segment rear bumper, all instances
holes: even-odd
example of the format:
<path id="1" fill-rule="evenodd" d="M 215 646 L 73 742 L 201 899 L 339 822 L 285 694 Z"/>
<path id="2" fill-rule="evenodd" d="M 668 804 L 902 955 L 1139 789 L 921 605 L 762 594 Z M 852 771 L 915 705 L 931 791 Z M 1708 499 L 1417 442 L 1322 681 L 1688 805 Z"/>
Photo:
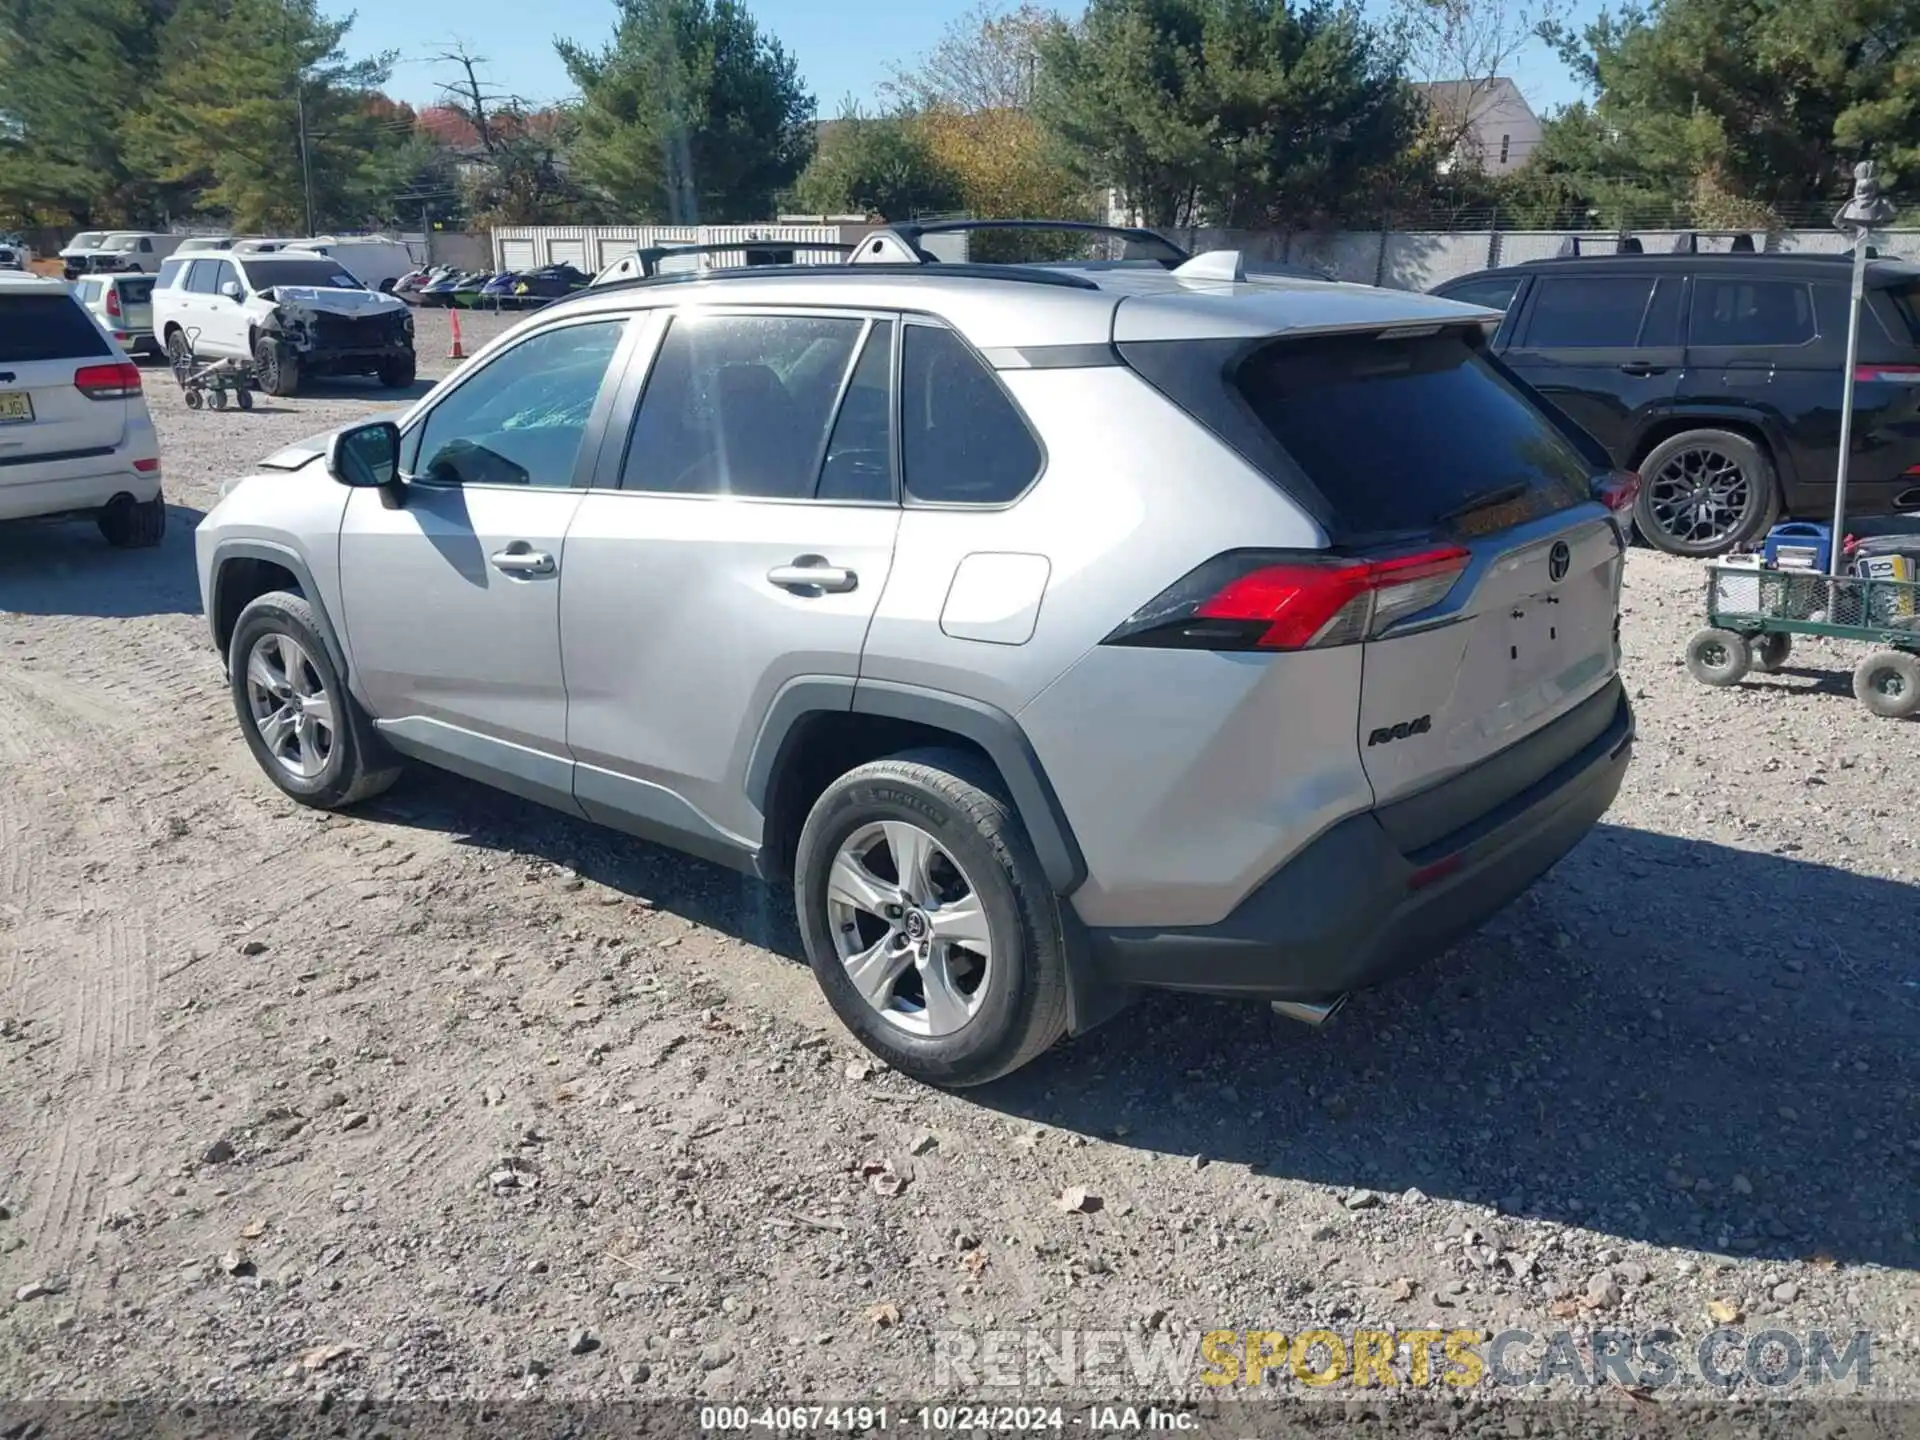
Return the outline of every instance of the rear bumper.
<path id="1" fill-rule="evenodd" d="M 122 493 L 138 501 L 150 500 L 161 493 L 162 479 L 159 470 L 144 473 L 116 466 L 116 457 L 101 457 L 88 466 L 70 461 L 51 463 L 37 467 L 32 464 L 0 466 L 0 520 L 24 519 L 95 510 Z"/>
<path id="2" fill-rule="evenodd" d="M 1629 763 L 1635 721 L 1618 682 L 1604 692 L 1613 713 L 1595 712 L 1600 732 L 1548 772 L 1475 819 L 1408 853 L 1389 832 L 1407 832 L 1405 818 L 1371 811 L 1340 822 L 1271 876 L 1223 921 L 1206 927 L 1094 929 L 1088 935 L 1097 978 L 1115 984 L 1271 999 L 1324 1000 L 1376 983 L 1437 954 L 1505 907 L 1583 838 L 1614 801 Z M 1478 776 L 1470 772 L 1447 783 L 1469 794 Z M 1585 724 L 1586 705 L 1559 723 Z M 1497 756 L 1482 771 L 1503 763 Z"/>

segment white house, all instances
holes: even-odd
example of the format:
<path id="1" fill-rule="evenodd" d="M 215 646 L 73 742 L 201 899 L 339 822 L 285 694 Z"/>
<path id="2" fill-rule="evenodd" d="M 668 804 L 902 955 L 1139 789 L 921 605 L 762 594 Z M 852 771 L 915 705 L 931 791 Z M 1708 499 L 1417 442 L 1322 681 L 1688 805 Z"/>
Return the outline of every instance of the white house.
<path id="1" fill-rule="evenodd" d="M 1440 122 L 1450 130 L 1457 130 L 1462 137 L 1444 168 L 1460 165 L 1478 168 L 1490 175 L 1503 175 L 1522 166 L 1531 156 L 1543 136 L 1541 122 L 1513 82 L 1501 76 L 1483 80 L 1458 80 L 1434 82 L 1417 86 Z"/>

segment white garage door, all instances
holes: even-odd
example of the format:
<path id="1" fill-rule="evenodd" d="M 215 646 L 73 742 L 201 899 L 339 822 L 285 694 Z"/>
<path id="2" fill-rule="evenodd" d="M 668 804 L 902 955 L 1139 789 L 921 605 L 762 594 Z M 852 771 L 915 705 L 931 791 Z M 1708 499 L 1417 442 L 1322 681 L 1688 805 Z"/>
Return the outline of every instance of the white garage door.
<path id="1" fill-rule="evenodd" d="M 512 273 L 536 268 L 535 245 L 531 240 L 502 240 L 500 247 L 501 266 Z"/>
<path id="2" fill-rule="evenodd" d="M 585 240 L 556 240 L 549 243 L 550 264 L 569 264 L 584 271 L 587 264 Z"/>

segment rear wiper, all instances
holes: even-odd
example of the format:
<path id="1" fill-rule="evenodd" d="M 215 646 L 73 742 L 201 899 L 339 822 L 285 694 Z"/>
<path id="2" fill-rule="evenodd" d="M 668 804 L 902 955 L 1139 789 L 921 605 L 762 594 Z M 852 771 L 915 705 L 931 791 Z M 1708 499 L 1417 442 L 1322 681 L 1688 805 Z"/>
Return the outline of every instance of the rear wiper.
<path id="1" fill-rule="evenodd" d="M 1446 523 L 1460 518 L 1475 511 L 1523 497 L 1530 489 L 1528 482 L 1514 482 L 1503 486 L 1492 487 L 1471 496 L 1459 504 L 1437 517 L 1436 523 Z"/>

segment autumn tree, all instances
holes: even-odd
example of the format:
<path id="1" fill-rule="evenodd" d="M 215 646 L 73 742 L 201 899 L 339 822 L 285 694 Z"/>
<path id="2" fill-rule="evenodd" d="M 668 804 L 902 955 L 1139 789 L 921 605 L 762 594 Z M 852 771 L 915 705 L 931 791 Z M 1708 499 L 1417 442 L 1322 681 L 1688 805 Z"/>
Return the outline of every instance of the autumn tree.
<path id="1" fill-rule="evenodd" d="M 881 92 L 895 107 L 914 112 L 941 110 L 967 112 L 1031 109 L 1038 87 L 1041 46 L 1056 17 L 1030 2 L 1005 11 L 987 0 L 981 0 L 948 24 L 935 46 L 911 67 L 894 67 Z"/>
<path id="2" fill-rule="evenodd" d="M 760 28 L 740 0 L 618 0 L 615 33 L 610 43 L 596 50 L 561 40 L 558 50 L 581 94 L 572 163 L 578 178 L 624 216 L 677 223 L 735 222 L 766 218 L 777 195 L 792 186 L 810 157 L 814 141 L 814 100 L 801 83 L 793 56 Z"/>

